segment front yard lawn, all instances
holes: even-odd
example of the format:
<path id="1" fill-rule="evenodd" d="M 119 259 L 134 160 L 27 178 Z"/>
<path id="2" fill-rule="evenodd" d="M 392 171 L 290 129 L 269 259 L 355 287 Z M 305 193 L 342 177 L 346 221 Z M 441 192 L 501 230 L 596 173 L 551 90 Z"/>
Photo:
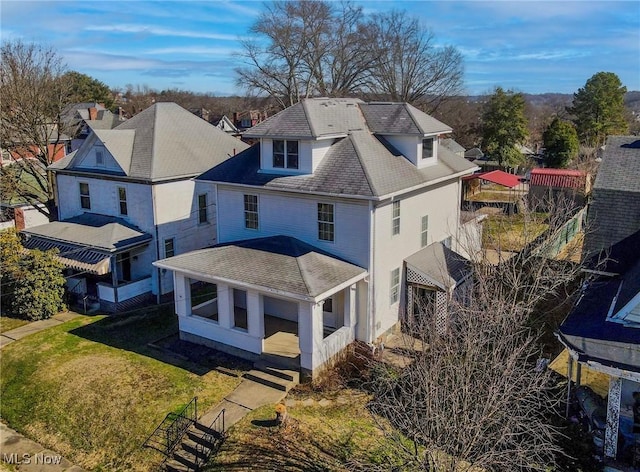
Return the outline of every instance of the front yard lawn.
<path id="1" fill-rule="evenodd" d="M 0 333 L 3 333 L 25 325 L 29 323 L 29 321 L 17 318 L 8 317 L 3 315 L 0 318 Z"/>
<path id="2" fill-rule="evenodd" d="M 157 471 L 162 458 L 158 452 L 141 448 L 142 443 L 168 412 L 178 410 L 194 396 L 198 396 L 198 408 L 200 412 L 217 403 L 240 383 L 240 378 L 230 377 L 213 370 L 205 369 L 147 346 L 150 342 L 177 331 L 177 323 L 171 311 L 153 308 L 136 314 L 114 317 L 84 316 L 24 338 L 3 348 L 0 393 L 2 397 L 1 418 L 15 429 L 89 470 Z"/>
<path id="3" fill-rule="evenodd" d="M 345 464 L 388 464 L 387 460 L 393 456 L 392 448 L 366 407 L 368 396 L 356 391 L 346 390 L 340 393 L 341 402 L 332 401 L 304 403 L 300 401 L 294 406 L 288 408 L 288 419 L 284 426 L 275 426 L 271 420 L 275 418 L 274 405 L 266 406 L 253 411 L 232 428 L 228 439 L 223 443 L 222 448 L 205 470 L 209 472 L 216 471 L 272 470 L 313 471 L 345 470 Z"/>

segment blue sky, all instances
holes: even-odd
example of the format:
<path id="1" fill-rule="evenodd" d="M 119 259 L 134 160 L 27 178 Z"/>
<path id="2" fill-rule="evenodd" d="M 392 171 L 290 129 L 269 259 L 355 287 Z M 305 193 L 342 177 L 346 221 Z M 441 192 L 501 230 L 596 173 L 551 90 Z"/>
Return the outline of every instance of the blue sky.
<path id="1" fill-rule="evenodd" d="M 47 1 L 2 0 L 0 4 L 1 39 L 19 39 L 52 45 L 64 59 L 69 68 L 95 77 L 112 87 L 123 88 L 128 84 L 152 87 L 157 90 L 172 88 L 225 95 L 244 93 L 234 83 L 234 68 L 241 64 L 239 41 L 249 36 L 249 29 L 264 7 L 262 1 L 126 1 L 109 0 Z M 439 44 L 455 45 L 464 55 L 466 92 L 470 94 L 487 93 L 497 85 L 528 93 L 560 92 L 573 94 L 594 72 L 605 71 L 616 73 L 629 90 L 640 90 L 640 2 L 636 1 L 532 1 L 404 1 L 355 1 L 368 12 L 403 9 L 416 16 L 433 31 Z"/>

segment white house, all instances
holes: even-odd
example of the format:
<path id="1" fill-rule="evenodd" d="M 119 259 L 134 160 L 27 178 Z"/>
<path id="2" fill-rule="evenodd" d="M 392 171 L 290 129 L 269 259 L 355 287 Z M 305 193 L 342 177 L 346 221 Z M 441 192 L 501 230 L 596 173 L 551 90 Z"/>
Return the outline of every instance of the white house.
<path id="1" fill-rule="evenodd" d="M 461 178 L 478 168 L 439 144 L 442 137 L 452 129 L 410 105 L 399 103 L 365 103 L 356 99 L 306 99 L 246 131 L 243 136 L 260 140 L 254 146 L 205 172 L 196 180 L 215 194 L 218 246 L 154 262 L 156 267 L 173 271 L 176 309 L 182 338 L 255 359 L 266 353 L 296 361 L 303 372 L 314 374 L 329 360 L 355 339 L 374 343 L 397 326 L 402 312 L 411 312 L 417 296 L 434 306 L 463 282 L 466 275 L 459 241 L 460 225 Z M 192 303 L 191 288 L 196 280 L 215 285 L 215 296 L 205 303 Z M 283 348 L 286 339 L 294 344 Z"/>
<path id="2" fill-rule="evenodd" d="M 158 296 L 173 291 L 173 278 L 165 271 L 153 268 L 152 261 L 214 244 L 216 240 L 214 188 L 198 185 L 192 178 L 249 147 L 239 140 L 228 135 L 174 103 L 158 103 L 112 129 L 94 129 L 81 147 L 49 168 L 54 173 L 54 185 L 59 211 L 59 221 L 27 229 L 22 232 L 25 246 L 29 248 L 59 248 L 59 256 L 68 268 L 67 279 L 68 289 L 83 298 L 98 299 L 103 309 L 118 311 L 154 294 Z"/>

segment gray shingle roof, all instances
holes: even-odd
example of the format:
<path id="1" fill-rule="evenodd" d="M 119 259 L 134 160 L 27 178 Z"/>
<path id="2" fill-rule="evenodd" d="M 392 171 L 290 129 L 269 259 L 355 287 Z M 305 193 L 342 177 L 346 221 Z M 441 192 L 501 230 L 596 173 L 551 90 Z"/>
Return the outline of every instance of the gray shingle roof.
<path id="1" fill-rule="evenodd" d="M 107 149 L 115 151 L 114 157 L 125 172 L 125 177 L 153 181 L 177 178 L 188 178 L 199 174 L 225 160 L 230 156 L 247 148 L 246 144 L 220 130 L 174 103 L 157 103 L 130 119 L 122 123 L 113 130 L 94 130 L 95 135 L 104 142 Z M 75 155 L 77 159 L 73 159 L 64 166 L 59 164 L 50 168 L 54 170 L 75 170 L 74 165 L 90 147 L 82 146 Z"/>
<path id="2" fill-rule="evenodd" d="M 453 130 L 450 127 L 421 111 L 409 104 L 405 103 L 368 103 L 360 106 L 370 130 L 375 133 L 386 134 L 406 134 L 417 135 L 449 133 Z"/>
<path id="3" fill-rule="evenodd" d="M 620 190 L 634 192 L 640 192 L 640 137 L 636 136 L 610 136 L 607 141 L 602 161 L 594 185 L 594 189 Z"/>
<path id="4" fill-rule="evenodd" d="M 445 246 L 440 242 L 436 242 L 411 255 L 405 259 L 407 266 L 422 273 L 435 282 L 441 289 L 445 290 L 452 289 L 468 275 L 470 270 L 470 262 L 463 257 Z"/>
<path id="5" fill-rule="evenodd" d="M 45 239 L 84 246 L 111 252 L 121 248 L 151 240 L 152 236 L 119 218 L 89 213 L 85 213 L 63 221 L 56 221 L 23 230 L 22 233 L 27 235 Z"/>
<path id="6" fill-rule="evenodd" d="M 445 148 L 439 147 L 438 164 L 422 169 L 417 168 L 386 141 L 365 131 L 352 131 L 349 135 L 333 144 L 325 156 L 322 162 L 313 174 L 285 176 L 260 172 L 260 146 L 256 145 L 202 174 L 198 179 L 212 181 L 257 186 L 274 189 L 306 192 L 369 197 L 379 197 L 436 180 L 475 169 L 474 165 Z"/>
<path id="7" fill-rule="evenodd" d="M 264 290 L 270 292 L 296 295 L 308 299 L 314 298 L 345 282 L 367 274 L 366 270 L 337 258 L 295 238 L 284 236 L 275 236 L 221 244 L 212 248 L 195 251 L 158 261 L 154 265 L 176 271 L 187 270 L 191 273 L 198 273 L 205 277 L 232 281 L 260 287 Z"/>

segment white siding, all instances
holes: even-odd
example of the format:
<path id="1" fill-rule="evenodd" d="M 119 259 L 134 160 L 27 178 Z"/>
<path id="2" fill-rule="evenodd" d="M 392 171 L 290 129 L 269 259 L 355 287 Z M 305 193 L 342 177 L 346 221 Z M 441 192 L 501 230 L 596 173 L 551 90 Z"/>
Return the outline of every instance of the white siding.
<path id="1" fill-rule="evenodd" d="M 437 136 L 429 136 L 434 139 L 433 148 L 433 157 L 425 159 L 422 159 L 422 136 L 396 135 L 386 135 L 385 138 L 408 159 L 419 168 L 427 167 L 437 163 L 439 140 Z"/>
<path id="2" fill-rule="evenodd" d="M 299 169 L 273 168 L 273 139 L 263 138 L 260 143 L 261 149 L 261 169 L 272 172 L 286 174 L 309 174 L 313 172 L 321 162 L 333 141 L 334 140 L 307 141 L 303 140 L 298 140 L 299 164 Z"/>
<path id="3" fill-rule="evenodd" d="M 219 186 L 218 191 L 220 230 L 220 242 L 249 239 L 268 236 L 283 235 L 295 237 L 337 256 L 365 268 L 369 266 L 369 218 L 368 203 L 335 199 L 267 192 L 256 189 L 237 190 Z M 335 214 L 335 241 L 331 242 L 318 240 L 317 203 L 333 203 Z M 259 230 L 253 230 L 244 228 L 244 194 L 258 194 Z"/>
<path id="4" fill-rule="evenodd" d="M 428 244 L 442 240 L 457 233 L 459 217 L 458 180 L 451 183 L 430 187 L 428 191 L 399 198 L 401 211 L 400 234 L 392 236 L 392 202 L 388 201 L 382 203 L 374 209 L 374 265 L 372 277 L 374 294 L 373 309 L 375 316 L 374 326 L 375 332 L 374 339 L 394 325 L 398 320 L 399 313 L 404 301 L 403 262 L 405 258 L 421 249 L 421 222 L 424 215 L 429 215 L 429 225 Z M 390 306 L 391 273 L 394 268 L 400 268 L 400 280 L 401 284 L 399 301 Z"/>

